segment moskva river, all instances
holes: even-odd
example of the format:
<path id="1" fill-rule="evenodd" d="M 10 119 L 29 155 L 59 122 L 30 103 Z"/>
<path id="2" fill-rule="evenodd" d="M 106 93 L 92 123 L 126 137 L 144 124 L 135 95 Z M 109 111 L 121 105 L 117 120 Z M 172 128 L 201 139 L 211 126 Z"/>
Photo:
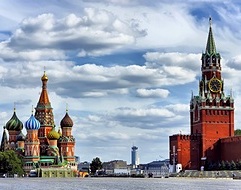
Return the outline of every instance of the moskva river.
<path id="1" fill-rule="evenodd" d="M 196 190 L 241 190 L 241 180 L 226 179 L 216 178 L 211 179 L 195 178 L 0 178 L 0 190 L 133 190 Z"/>

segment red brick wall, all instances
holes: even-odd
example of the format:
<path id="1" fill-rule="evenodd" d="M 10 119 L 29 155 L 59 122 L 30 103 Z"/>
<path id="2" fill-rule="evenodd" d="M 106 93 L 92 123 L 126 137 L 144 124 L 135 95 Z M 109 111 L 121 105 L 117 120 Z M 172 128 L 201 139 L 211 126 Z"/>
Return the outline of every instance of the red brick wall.
<path id="1" fill-rule="evenodd" d="M 200 144 L 200 138 L 196 137 L 198 136 L 190 135 L 182 135 L 178 134 L 180 135 L 174 135 L 169 137 L 169 146 L 170 153 L 169 157 L 170 159 L 170 163 L 173 164 L 173 146 L 175 146 L 175 150 L 176 156 L 175 154 L 176 159 L 175 163 L 182 164 L 183 169 L 187 170 L 188 169 L 195 169 L 199 168 L 200 153 L 199 154 L 200 150 L 199 146 Z"/>
<path id="2" fill-rule="evenodd" d="M 232 161 L 232 160 L 236 162 L 237 160 L 241 160 L 241 136 L 234 136 L 232 137 L 220 139 L 220 160 L 228 161 Z"/>

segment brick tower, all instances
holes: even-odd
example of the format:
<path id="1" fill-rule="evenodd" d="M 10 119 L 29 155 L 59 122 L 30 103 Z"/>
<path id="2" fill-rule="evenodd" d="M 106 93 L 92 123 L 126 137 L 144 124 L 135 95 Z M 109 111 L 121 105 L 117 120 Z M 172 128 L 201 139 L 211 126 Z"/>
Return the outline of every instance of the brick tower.
<path id="1" fill-rule="evenodd" d="M 40 159 L 40 142 L 38 136 L 38 131 L 40 127 L 40 123 L 32 114 L 29 119 L 25 122 L 25 127 L 27 131 L 27 134 L 26 139 L 24 144 L 25 154 L 24 160 L 25 164 L 24 168 L 27 172 L 28 171 L 33 167 L 33 163 L 37 163 Z M 25 163 L 29 163 L 29 165 L 27 164 Z"/>
<path id="2" fill-rule="evenodd" d="M 75 166 L 75 158 L 74 154 L 75 150 L 74 151 L 75 145 L 75 139 L 72 134 L 73 121 L 72 120 L 68 114 L 68 110 L 66 108 L 66 113 L 63 119 L 61 120 L 60 124 L 62 132 L 62 134 L 58 141 L 59 146 L 60 148 L 60 152 L 64 159 L 65 160 L 67 160 L 70 164 L 71 166 Z"/>
<path id="3" fill-rule="evenodd" d="M 220 62 L 221 58 L 220 54 L 216 50 L 216 48 L 213 35 L 211 21 L 211 17 L 209 20 L 210 24 L 208 38 L 205 53 L 202 54 L 202 64 L 201 69 L 202 73 L 202 77 L 199 83 L 199 96 L 192 96 L 190 104 L 190 115 L 191 131 L 191 135 L 201 135 L 201 140 L 200 144 L 201 146 L 199 151 L 200 155 L 200 159 L 216 160 L 219 156 L 217 150 L 217 141 L 221 138 L 229 137 L 234 135 L 234 101 L 231 94 L 230 96 L 225 96 L 224 89 L 224 82 L 222 78 L 221 68 L 221 64 Z"/>
<path id="4" fill-rule="evenodd" d="M 211 18 L 209 20 L 209 32 L 207 42 L 206 49 L 201 58 L 202 63 L 201 68 L 202 76 L 199 82 L 199 94 L 195 96 L 192 94 L 190 105 L 190 135 L 177 134 L 169 137 L 170 145 L 169 143 L 170 157 L 170 164 L 174 166 L 174 171 L 177 164 L 181 164 L 183 169 L 200 169 L 200 167 L 205 165 L 205 162 L 216 162 L 222 158 L 224 154 L 224 150 L 228 153 L 224 147 L 231 147 L 224 143 L 220 143 L 220 139 L 224 139 L 227 138 L 225 142 L 231 140 L 228 138 L 234 136 L 234 102 L 232 93 L 226 97 L 224 89 L 224 80 L 222 79 L 221 64 L 221 56 L 216 50 L 215 42 L 213 36 Z M 234 158 L 233 155 L 228 159 Z"/>

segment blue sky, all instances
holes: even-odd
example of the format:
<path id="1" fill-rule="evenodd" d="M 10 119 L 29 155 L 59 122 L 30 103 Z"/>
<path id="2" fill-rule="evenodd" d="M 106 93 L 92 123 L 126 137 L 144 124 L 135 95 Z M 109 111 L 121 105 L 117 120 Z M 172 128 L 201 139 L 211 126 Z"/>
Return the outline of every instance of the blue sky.
<path id="1" fill-rule="evenodd" d="M 176 1 L 159 1 L 149 2 L 142 0 L 101 0 L 44 1 L 11 0 L 0 2 L 0 92 L 0 119 L 2 127 L 11 118 L 15 102 L 19 119 L 24 123 L 30 116 L 32 107 L 37 105 L 41 88 L 41 78 L 45 68 L 49 79 L 48 86 L 49 97 L 52 104 L 56 127 L 65 114 L 66 103 L 68 103 L 69 113 L 74 122 L 73 132 L 76 139 L 76 153 L 82 161 L 90 161 L 97 156 L 103 161 L 118 159 L 126 160 L 130 164 L 130 151 L 133 144 L 139 147 L 140 163 L 146 163 L 155 160 L 168 157 L 169 136 L 178 133 L 188 134 L 190 130 L 189 121 L 189 104 L 192 90 L 195 96 L 198 92 L 198 81 L 201 75 L 201 53 L 205 50 L 209 26 L 209 16 L 212 16 L 212 25 L 217 49 L 222 57 L 222 68 L 226 94 L 233 90 L 235 101 L 235 127 L 240 129 L 241 85 L 241 37 L 240 28 L 241 18 L 240 3 L 236 1 Z"/>

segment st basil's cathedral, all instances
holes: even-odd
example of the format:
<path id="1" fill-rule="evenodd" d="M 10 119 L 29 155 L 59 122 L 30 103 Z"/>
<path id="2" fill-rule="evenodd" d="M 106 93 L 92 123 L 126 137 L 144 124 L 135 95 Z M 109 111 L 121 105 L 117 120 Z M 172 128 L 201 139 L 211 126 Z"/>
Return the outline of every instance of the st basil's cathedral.
<path id="1" fill-rule="evenodd" d="M 24 165 L 24 169 L 27 174 L 32 170 L 38 168 L 47 169 L 53 166 L 64 165 L 63 162 L 67 165 L 69 169 L 76 170 L 77 168 L 75 156 L 75 139 L 72 134 L 73 122 L 69 115 L 67 109 L 65 115 L 60 123 L 60 128 L 56 131 L 54 120 L 53 109 L 49 100 L 47 89 L 48 78 L 45 71 L 41 79 L 42 83 L 42 89 L 39 100 L 35 109 L 35 113 L 32 113 L 29 119 L 23 124 L 17 116 L 15 106 L 13 114 L 11 118 L 4 127 L 0 149 L 0 151 L 10 150 L 14 150 L 23 157 Z M 22 131 L 24 126 L 27 132 L 26 137 Z M 62 171 L 57 175 L 64 175 Z M 46 173 L 46 175 L 51 175 L 51 173 Z"/>

